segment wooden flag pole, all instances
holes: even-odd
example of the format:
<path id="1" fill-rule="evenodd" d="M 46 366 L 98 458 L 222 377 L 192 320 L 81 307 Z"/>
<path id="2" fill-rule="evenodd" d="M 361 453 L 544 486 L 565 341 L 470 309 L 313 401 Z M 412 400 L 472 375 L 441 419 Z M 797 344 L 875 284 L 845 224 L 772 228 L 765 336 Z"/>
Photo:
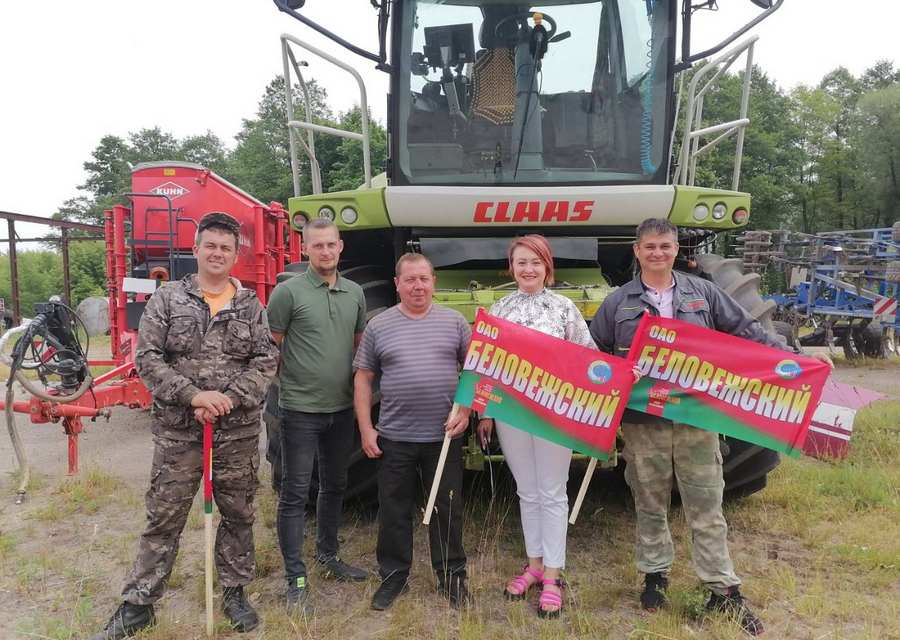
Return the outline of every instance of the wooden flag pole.
<path id="1" fill-rule="evenodd" d="M 445 432 L 445 436 L 436 469 L 423 520 L 423 524 L 430 525 L 431 515 L 436 501 L 437 495 L 451 440 L 449 434 Z M 458 412 L 459 408 L 458 403 L 454 403 L 447 421 L 448 423 L 452 422 Z"/>
<path id="2" fill-rule="evenodd" d="M 206 421 L 203 427 L 203 481 L 204 509 L 205 549 L 205 595 L 206 617 L 206 635 L 211 638 L 214 634 L 213 579 L 213 549 L 212 486 L 212 454 L 213 432 L 212 422 Z"/>
<path id="3" fill-rule="evenodd" d="M 589 484 L 598 462 L 596 458 L 591 458 L 574 505 L 569 520 L 569 524 L 574 525 L 577 519 L 580 509 L 588 488 Z"/>

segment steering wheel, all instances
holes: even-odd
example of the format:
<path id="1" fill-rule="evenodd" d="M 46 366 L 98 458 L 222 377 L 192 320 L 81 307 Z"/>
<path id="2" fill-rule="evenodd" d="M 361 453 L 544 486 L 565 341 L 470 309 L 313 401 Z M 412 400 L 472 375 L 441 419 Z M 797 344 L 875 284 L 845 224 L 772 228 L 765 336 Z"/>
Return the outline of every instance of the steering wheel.
<path id="1" fill-rule="evenodd" d="M 510 23 L 515 21 L 519 27 L 527 26 L 527 20 L 533 17 L 534 13 L 541 13 L 528 11 L 510 15 L 497 22 L 494 29 L 494 36 L 501 40 L 506 37 L 500 32 Z M 542 20 L 550 25 L 546 37 L 546 41 L 549 42 L 557 32 L 557 23 L 552 17 L 545 13 L 542 13 Z"/>

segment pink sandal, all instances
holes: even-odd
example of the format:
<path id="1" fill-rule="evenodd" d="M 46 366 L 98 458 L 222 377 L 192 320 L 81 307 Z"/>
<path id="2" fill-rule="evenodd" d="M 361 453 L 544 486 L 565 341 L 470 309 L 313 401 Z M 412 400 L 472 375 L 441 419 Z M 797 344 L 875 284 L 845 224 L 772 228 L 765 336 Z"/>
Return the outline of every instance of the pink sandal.
<path id="1" fill-rule="evenodd" d="M 529 589 L 543 581 L 544 571 L 534 569 L 529 565 L 524 566 L 524 573 L 513 578 L 507 585 L 504 590 L 505 597 L 509 600 L 520 600 L 525 598 Z M 527 575 L 535 579 L 533 582 L 528 581 Z"/>
<path id="2" fill-rule="evenodd" d="M 544 587 L 541 592 L 538 603 L 538 613 L 541 618 L 555 618 L 559 617 L 563 607 L 562 590 L 566 583 L 561 579 L 545 579 L 541 581 Z M 560 593 L 556 593 L 546 589 L 546 585 L 552 585 L 560 588 Z M 548 606 L 557 608 L 548 610 Z"/>

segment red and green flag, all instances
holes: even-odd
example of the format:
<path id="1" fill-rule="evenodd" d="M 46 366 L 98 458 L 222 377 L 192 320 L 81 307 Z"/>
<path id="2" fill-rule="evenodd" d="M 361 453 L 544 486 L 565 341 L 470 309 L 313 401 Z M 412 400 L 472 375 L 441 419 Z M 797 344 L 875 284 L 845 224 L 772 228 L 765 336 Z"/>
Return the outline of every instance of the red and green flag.
<path id="1" fill-rule="evenodd" d="M 645 314 L 638 328 L 629 353 L 629 359 L 637 364 L 643 376 L 635 385 L 628 402 L 628 408 L 723 434 L 797 457 L 802 451 L 808 428 L 830 370 L 829 366 L 822 362 L 681 321 Z"/>
<path id="2" fill-rule="evenodd" d="M 455 398 L 455 402 L 532 434 L 605 461 L 615 444 L 615 437 L 633 381 L 632 365 L 629 361 L 599 352 L 490 315 L 483 309 L 479 309 Z"/>

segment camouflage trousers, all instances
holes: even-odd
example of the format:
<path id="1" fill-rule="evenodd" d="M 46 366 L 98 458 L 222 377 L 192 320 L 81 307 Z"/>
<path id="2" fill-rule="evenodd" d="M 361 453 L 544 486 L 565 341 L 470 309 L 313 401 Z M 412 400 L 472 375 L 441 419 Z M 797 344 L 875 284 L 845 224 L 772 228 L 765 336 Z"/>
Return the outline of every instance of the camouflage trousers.
<path id="1" fill-rule="evenodd" d="M 181 441 L 156 437 L 149 490 L 146 495 L 147 526 L 140 539 L 137 558 L 122 591 L 123 600 L 135 604 L 153 604 L 163 595 L 176 558 L 180 538 L 202 478 L 202 446 L 200 442 Z M 236 440 L 215 442 L 213 452 L 213 495 L 221 517 L 216 535 L 214 556 L 220 585 L 224 587 L 245 585 L 255 576 L 255 559 L 252 527 L 255 516 L 254 498 L 258 484 L 257 475 L 259 463 L 258 436 Z"/>
<path id="2" fill-rule="evenodd" d="M 627 463 L 625 477 L 635 500 L 637 532 L 636 558 L 638 570 L 644 573 L 669 572 L 674 560 L 674 549 L 667 519 L 671 496 L 673 476 L 677 481 L 684 511 L 692 533 L 692 558 L 695 571 L 708 588 L 723 595 L 729 587 L 739 585 L 740 579 L 735 575 L 727 544 L 727 526 L 722 510 L 723 482 L 722 459 L 717 434 L 682 424 L 673 424 L 667 421 L 654 421 L 647 423 L 622 423 L 622 434 L 625 441 L 623 456 Z"/>

